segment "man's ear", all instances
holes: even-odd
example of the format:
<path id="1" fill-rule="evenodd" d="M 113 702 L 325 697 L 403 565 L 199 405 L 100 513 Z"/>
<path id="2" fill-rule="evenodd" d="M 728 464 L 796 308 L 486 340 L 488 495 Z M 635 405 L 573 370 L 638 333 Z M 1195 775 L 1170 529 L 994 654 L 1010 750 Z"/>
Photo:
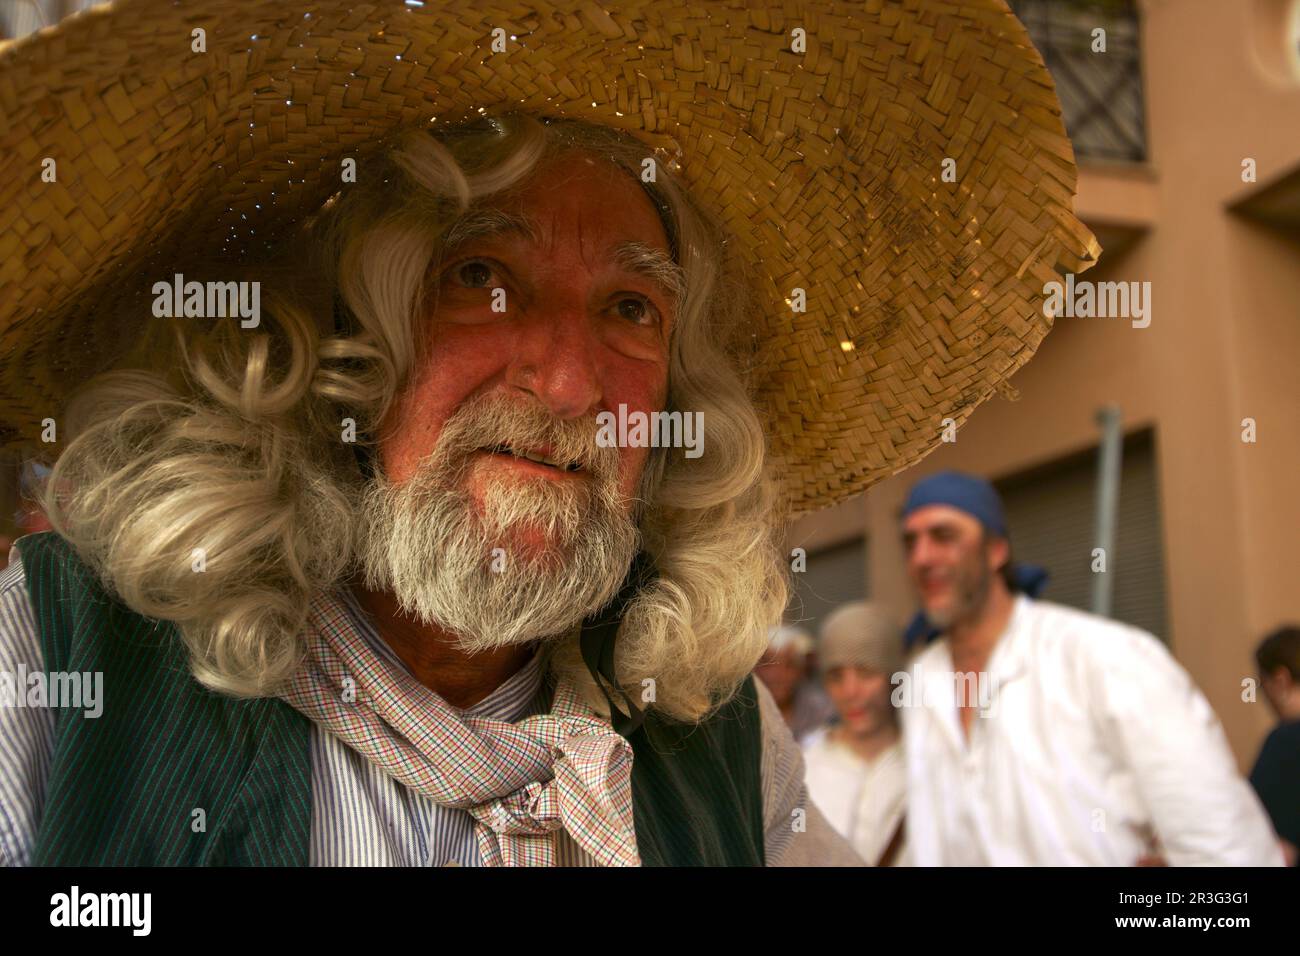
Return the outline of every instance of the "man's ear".
<path id="1" fill-rule="evenodd" d="M 1284 665 L 1279 665 L 1271 671 L 1264 674 L 1262 683 L 1266 683 L 1275 689 L 1280 693 L 1284 693 L 1291 689 L 1296 683 L 1289 670 Z"/>
<path id="2" fill-rule="evenodd" d="M 988 535 L 986 539 L 986 555 L 990 565 L 998 574 L 1002 573 L 1010 558 L 1010 542 L 1006 538 L 995 535 Z"/>

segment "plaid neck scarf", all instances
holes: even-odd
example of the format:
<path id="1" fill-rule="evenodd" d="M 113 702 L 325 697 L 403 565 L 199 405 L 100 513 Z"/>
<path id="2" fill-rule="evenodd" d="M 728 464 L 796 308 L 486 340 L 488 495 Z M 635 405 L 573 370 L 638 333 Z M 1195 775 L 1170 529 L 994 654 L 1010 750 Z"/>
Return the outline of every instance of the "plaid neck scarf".
<path id="1" fill-rule="evenodd" d="M 474 832 L 483 863 L 488 866 L 555 866 L 555 831 L 563 830 L 601 866 L 640 866 L 633 824 L 631 774 L 633 755 L 631 745 L 585 703 L 571 682 L 561 678 L 556 688 L 551 712 L 515 723 L 464 714 L 372 649 L 336 596 L 321 593 L 312 601 L 306 630 L 307 660 L 280 696 L 292 706 L 349 745 L 401 783 L 443 805 L 468 811 L 475 820 Z"/>

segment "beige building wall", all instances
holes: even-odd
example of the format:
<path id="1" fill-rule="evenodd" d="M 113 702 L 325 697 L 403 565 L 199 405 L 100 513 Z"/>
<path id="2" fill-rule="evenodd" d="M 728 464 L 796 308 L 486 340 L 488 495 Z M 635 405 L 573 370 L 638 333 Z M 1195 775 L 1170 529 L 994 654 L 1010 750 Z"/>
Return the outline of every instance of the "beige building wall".
<path id="1" fill-rule="evenodd" d="M 910 483 L 935 471 L 954 467 L 996 479 L 1097 445 L 1096 410 L 1110 400 L 1121 405 L 1125 433 L 1153 426 L 1162 514 L 1170 647 L 1216 708 L 1242 769 L 1249 767 L 1272 720 L 1263 702 L 1242 702 L 1242 680 L 1254 676 L 1252 650 L 1264 632 L 1285 620 L 1300 620 L 1300 563 L 1295 554 L 1300 521 L 1300 240 L 1232 214 L 1228 206 L 1290 173 L 1300 172 L 1300 72 L 1287 63 L 1281 27 L 1292 0 L 1149 0 L 1141 5 L 1148 164 L 1081 164 L 1078 210 L 1110 251 L 1084 278 L 1095 281 L 1151 281 L 1151 325 L 1141 330 L 1122 318 L 1059 318 L 1034 359 L 1012 379 L 1020 401 L 993 398 L 976 412 L 952 444 L 943 444 L 918 466 L 871 489 L 863 502 L 806 518 L 791 529 L 791 543 L 811 548 L 865 532 L 869 551 L 867 592 L 906 618 L 915 609 L 903 572 L 896 517 Z M 1258 443 L 1243 444 L 1241 420 L 1257 421 Z M 1256 160 L 1259 184 L 1242 182 L 1242 161 Z"/>

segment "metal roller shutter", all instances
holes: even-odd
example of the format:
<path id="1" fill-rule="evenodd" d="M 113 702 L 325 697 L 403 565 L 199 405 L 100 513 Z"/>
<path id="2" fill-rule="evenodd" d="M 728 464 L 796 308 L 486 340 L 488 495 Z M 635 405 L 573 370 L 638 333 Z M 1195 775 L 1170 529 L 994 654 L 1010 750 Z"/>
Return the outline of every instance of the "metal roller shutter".
<path id="1" fill-rule="evenodd" d="M 867 599 L 867 552 L 865 538 L 860 536 L 808 555 L 806 572 L 792 574 L 793 592 L 785 615 L 787 623 L 798 624 L 816 635 L 822 620 L 841 604 L 851 601 Z"/>
<path id="2" fill-rule="evenodd" d="M 1015 560 L 1044 565 L 1052 575 L 1041 598 L 1085 610 L 1089 610 L 1094 512 L 1098 453 L 1095 448 L 1086 453 L 995 482 L 1004 500 Z M 1108 556 L 1108 571 L 1115 576 L 1113 617 L 1148 631 L 1168 642 L 1160 509 L 1153 434 L 1149 429 L 1126 437 L 1124 443 L 1115 554 Z"/>

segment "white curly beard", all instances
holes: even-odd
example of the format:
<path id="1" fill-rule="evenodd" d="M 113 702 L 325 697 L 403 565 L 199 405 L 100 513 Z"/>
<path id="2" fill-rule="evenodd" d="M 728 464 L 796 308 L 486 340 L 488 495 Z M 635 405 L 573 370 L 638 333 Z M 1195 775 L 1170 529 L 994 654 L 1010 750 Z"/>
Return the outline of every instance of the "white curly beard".
<path id="1" fill-rule="evenodd" d="M 360 560 L 367 588 L 390 590 L 405 613 L 456 634 L 460 649 L 473 653 L 541 638 L 562 636 L 616 595 L 641 540 L 628 500 L 618 490 L 618 449 L 597 447 L 595 422 L 556 420 L 540 407 L 484 397 L 465 404 L 448 420 L 433 451 L 409 479 L 396 485 L 377 475 L 367 485 L 359 515 Z M 559 479 L 506 470 L 479 449 L 504 444 L 519 448 L 550 445 L 556 458 L 580 462 L 583 474 Z M 468 488 L 473 477 L 478 499 Z"/>

